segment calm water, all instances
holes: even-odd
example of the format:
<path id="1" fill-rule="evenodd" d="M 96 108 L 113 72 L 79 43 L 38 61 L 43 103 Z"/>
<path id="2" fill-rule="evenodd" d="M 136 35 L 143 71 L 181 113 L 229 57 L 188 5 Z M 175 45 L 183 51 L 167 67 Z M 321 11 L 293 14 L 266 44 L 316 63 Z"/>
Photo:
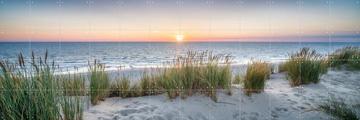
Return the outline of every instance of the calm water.
<path id="1" fill-rule="evenodd" d="M 287 57 L 289 53 L 294 52 L 303 47 L 310 47 L 325 55 L 333 51 L 338 48 L 349 45 L 356 46 L 360 46 L 360 42 L 354 43 L 274 43 L 254 43 L 232 42 L 223 42 L 219 43 L 0 43 L 0 59 L 16 60 L 18 52 L 22 52 L 26 56 L 30 55 L 31 51 L 33 51 L 38 55 L 43 55 L 47 49 L 49 52 L 49 57 L 57 63 L 63 71 L 72 70 L 76 68 L 80 71 L 87 70 L 88 61 L 91 60 L 97 59 L 106 64 L 108 70 L 115 70 L 122 66 L 129 69 L 134 68 L 138 68 L 160 66 L 166 61 L 170 61 L 177 55 L 185 54 L 187 50 L 202 51 L 208 50 L 212 51 L 216 54 L 231 54 L 234 58 L 234 64 L 243 64 L 253 59 L 275 62 L 283 60 Z"/>

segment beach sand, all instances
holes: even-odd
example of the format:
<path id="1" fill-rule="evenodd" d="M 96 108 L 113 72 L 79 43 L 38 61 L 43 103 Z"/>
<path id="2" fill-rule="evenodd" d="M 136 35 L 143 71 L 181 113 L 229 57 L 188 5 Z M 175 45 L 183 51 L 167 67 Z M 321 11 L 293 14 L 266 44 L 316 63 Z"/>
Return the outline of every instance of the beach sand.
<path id="1" fill-rule="evenodd" d="M 224 92 L 218 92 L 218 102 L 214 102 L 208 97 L 198 94 L 192 96 L 185 99 L 178 98 L 173 100 L 168 99 L 166 94 L 151 96 L 140 97 L 121 99 L 123 98 L 108 98 L 98 105 L 90 107 L 84 114 L 84 119 L 91 120 L 103 119 L 106 120 L 236 120 L 243 119 L 248 120 L 277 119 L 281 120 L 298 119 L 330 119 L 332 117 L 317 110 L 318 105 L 332 98 L 343 101 L 347 104 L 357 106 L 357 115 L 360 115 L 359 107 L 360 101 L 360 72 L 341 70 L 331 70 L 321 77 L 321 81 L 317 84 L 311 84 L 298 87 L 290 87 L 285 74 L 281 73 L 272 74 L 269 80 L 266 81 L 266 87 L 264 92 L 250 96 L 245 95 L 241 87 L 234 85 L 232 89 L 233 95 L 229 96 Z"/>

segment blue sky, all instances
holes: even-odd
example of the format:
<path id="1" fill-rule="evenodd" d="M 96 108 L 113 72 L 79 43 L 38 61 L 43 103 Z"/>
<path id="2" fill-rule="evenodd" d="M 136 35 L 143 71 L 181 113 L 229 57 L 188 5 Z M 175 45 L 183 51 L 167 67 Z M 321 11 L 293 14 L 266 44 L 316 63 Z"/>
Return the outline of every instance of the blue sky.
<path id="1" fill-rule="evenodd" d="M 335 40 L 350 40 L 355 41 L 359 40 L 360 22 L 360 0 L 0 0 L 0 41 L 22 41 L 26 40 L 41 41 L 174 41 L 180 34 L 186 41 L 211 41 L 215 40 L 222 41 L 253 41 L 270 39 L 280 41 L 286 41 L 295 38 L 314 40 L 327 41 L 331 38 Z"/>

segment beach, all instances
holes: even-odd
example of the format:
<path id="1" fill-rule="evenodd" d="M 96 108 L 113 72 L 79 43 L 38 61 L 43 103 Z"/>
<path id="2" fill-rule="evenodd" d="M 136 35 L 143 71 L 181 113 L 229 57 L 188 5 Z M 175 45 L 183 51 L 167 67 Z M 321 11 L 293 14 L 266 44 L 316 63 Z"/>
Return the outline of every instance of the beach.
<path id="1" fill-rule="evenodd" d="M 316 52 L 319 48 L 315 49 L 304 47 L 293 52 L 289 51 L 282 51 L 289 54 L 283 59 L 267 59 L 268 56 L 263 59 L 246 58 L 246 60 L 238 59 L 239 55 L 223 54 L 216 54 L 211 51 L 189 51 L 180 54 L 159 66 L 132 67 L 114 70 L 113 64 L 108 65 L 100 60 L 88 61 L 85 71 L 70 70 L 62 71 L 68 65 L 56 64 L 57 58 L 52 63 L 47 58 L 54 59 L 54 55 L 46 51 L 43 57 L 32 53 L 30 58 L 20 53 L 17 58 L 13 58 L 11 62 L 1 61 L 0 88 L 4 89 L 0 94 L 4 95 L 1 100 L 4 108 L 0 109 L 9 115 L 4 117 L 11 117 L 17 114 L 12 108 L 13 106 L 30 111 L 22 116 L 32 116 L 37 113 L 37 109 L 48 109 L 41 114 L 45 119 L 48 114 L 54 114 L 51 119 L 66 118 L 93 120 L 236 120 L 240 119 L 251 120 L 274 119 L 278 120 L 301 119 L 339 119 L 360 116 L 360 74 L 359 67 L 360 51 L 358 46 L 343 46 L 347 43 L 340 43 L 337 50 Z M 49 104 L 41 104 L 32 98 L 37 98 Z M 309 44 L 324 48 L 324 44 Z M 38 108 L 26 107 L 31 105 L 40 107 Z M 239 60 L 246 63 L 239 64 Z M 73 60 L 67 57 L 68 62 Z M 260 52 L 261 48 L 254 51 Z M 33 95 L 31 91 L 37 91 Z M 115 57 L 110 55 L 105 57 Z"/>
<path id="2" fill-rule="evenodd" d="M 331 99 L 340 99 L 350 105 L 357 106 L 357 115 L 360 115 L 359 107 L 360 95 L 360 76 L 359 71 L 335 70 L 331 70 L 321 77 L 320 83 L 305 85 L 297 87 L 291 87 L 288 82 L 284 73 L 276 73 L 271 75 L 270 79 L 266 81 L 266 86 L 264 92 L 250 96 L 245 95 L 240 86 L 234 85 L 232 87 L 233 94 L 230 96 L 222 92 L 218 92 L 219 98 L 218 102 L 215 102 L 203 95 L 198 94 L 184 99 L 178 98 L 170 101 L 165 94 L 150 96 L 131 98 L 108 98 L 103 102 L 86 110 L 84 114 L 84 119 L 94 120 L 101 119 L 108 120 L 121 119 L 136 120 L 221 120 L 236 120 L 240 119 L 251 120 L 271 119 L 286 120 L 292 119 L 296 120 L 301 119 L 331 119 L 332 117 L 323 113 L 317 108 L 319 104 L 323 103 Z"/>

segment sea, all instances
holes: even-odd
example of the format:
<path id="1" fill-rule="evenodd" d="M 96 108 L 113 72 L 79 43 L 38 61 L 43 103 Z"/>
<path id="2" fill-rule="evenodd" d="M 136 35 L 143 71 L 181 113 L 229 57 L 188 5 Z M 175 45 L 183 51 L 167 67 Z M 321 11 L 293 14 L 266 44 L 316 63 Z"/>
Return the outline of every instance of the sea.
<path id="1" fill-rule="evenodd" d="M 187 51 L 208 51 L 214 54 L 231 55 L 233 59 L 231 64 L 236 65 L 246 64 L 254 60 L 260 60 L 268 62 L 280 62 L 286 60 L 289 56 L 289 54 L 293 53 L 304 47 L 308 47 L 315 50 L 324 56 L 331 53 L 337 49 L 347 46 L 356 46 L 360 47 L 360 42 L 184 42 L 180 43 L 168 42 L 0 42 L 0 60 L 4 60 L 16 62 L 19 54 L 22 53 L 29 62 L 32 51 L 37 56 L 43 56 L 47 50 L 49 60 L 53 60 L 59 69 L 57 72 L 86 72 L 88 69 L 88 64 L 96 60 L 106 65 L 106 70 L 115 70 L 130 69 L 147 68 L 160 67 L 164 66 L 164 63 L 171 62 L 177 56 L 185 55 Z"/>

